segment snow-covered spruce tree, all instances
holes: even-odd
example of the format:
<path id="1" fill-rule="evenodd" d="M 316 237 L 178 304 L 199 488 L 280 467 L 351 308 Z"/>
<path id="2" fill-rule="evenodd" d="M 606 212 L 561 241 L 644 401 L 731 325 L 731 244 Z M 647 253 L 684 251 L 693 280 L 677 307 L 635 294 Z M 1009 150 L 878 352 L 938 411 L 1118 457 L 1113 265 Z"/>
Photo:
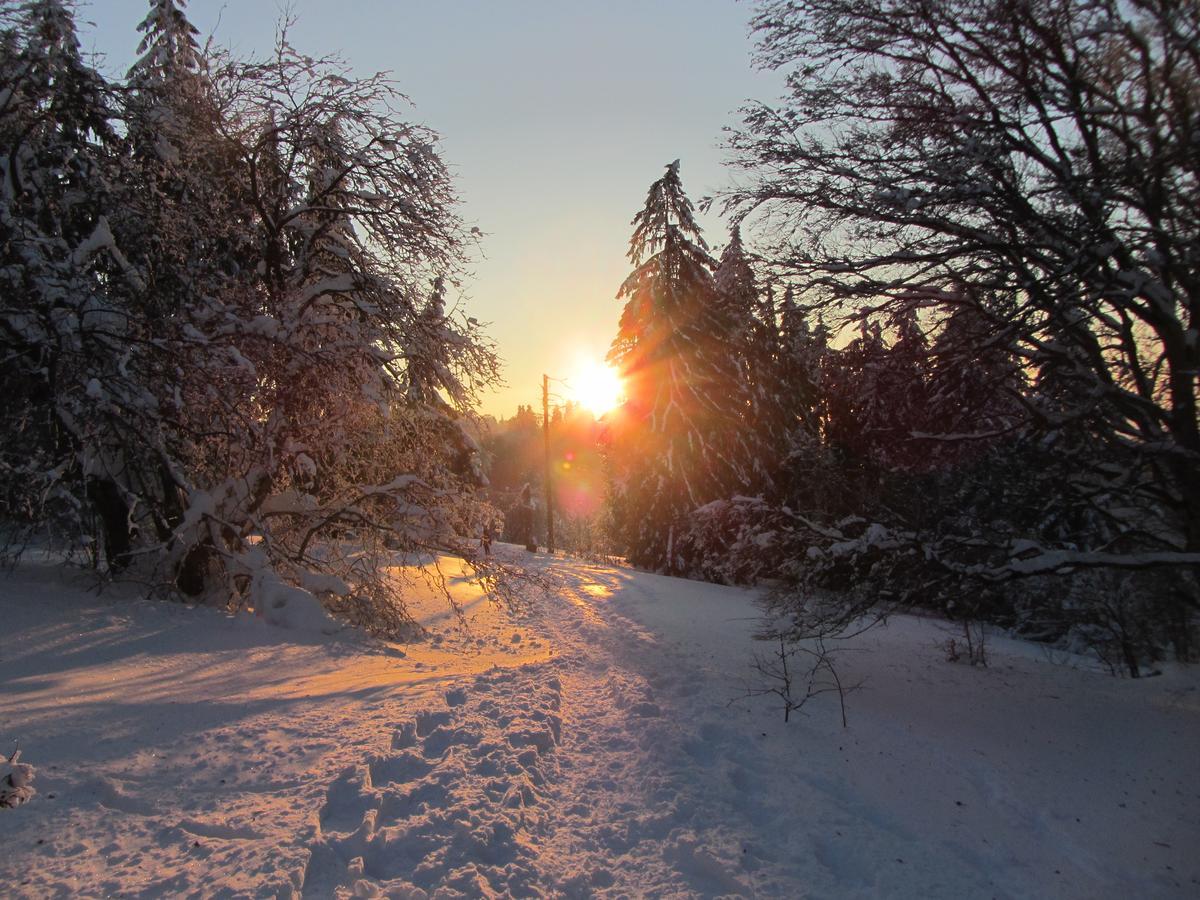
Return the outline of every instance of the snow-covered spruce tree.
<path id="1" fill-rule="evenodd" d="M 248 248 L 244 246 L 249 218 L 245 187 L 232 146 L 222 138 L 220 102 L 209 73 L 209 62 L 197 42 L 197 29 L 187 20 L 183 0 L 151 0 L 149 12 L 137 29 L 144 34 L 136 50 L 140 55 L 127 74 L 127 91 L 123 108 L 128 154 L 125 176 L 131 183 L 129 209 L 120 229 L 127 254 L 138 256 L 146 286 L 143 296 L 150 317 L 164 318 L 206 294 L 219 294 L 246 259 Z"/>
<path id="2" fill-rule="evenodd" d="M 718 295 L 718 302 L 724 306 L 739 332 L 740 342 L 748 351 L 760 354 L 774 354 L 777 337 L 775 314 L 765 292 L 760 291 L 752 265 L 743 243 L 739 227 L 735 224 L 730 231 L 730 239 L 722 252 L 714 272 L 714 282 Z"/>
<path id="3" fill-rule="evenodd" d="M 1161 0 L 1132 4 L 1093 0 L 997 0 L 935 4 L 901 0 L 871 9 L 837 0 L 761 2 L 755 20 L 761 65 L 791 72 L 789 95 L 779 109 L 751 108 L 732 143 L 747 179 L 728 199 L 736 212 L 755 215 L 766 240 L 761 252 L 832 309 L 897 308 L 919 301 L 937 315 L 970 304 L 1033 379 L 1057 358 L 1083 389 L 1073 409 L 1044 407 L 1037 393 L 1026 393 L 1028 425 L 1051 435 L 1067 421 L 1091 420 L 1099 453 L 1076 458 L 1106 490 L 1091 493 L 1091 501 L 1113 508 L 1155 510 L 1153 534 L 1131 521 L 1081 544 L 1066 545 L 1036 531 L 972 568 L 995 579 L 1089 567 L 1173 567 L 1184 584 L 1179 602 L 1196 614 L 1200 539 L 1200 430 L 1196 384 L 1200 347 L 1190 336 L 1200 315 L 1200 270 L 1194 260 L 1200 225 L 1193 122 L 1200 75 L 1200 7 Z"/>
<path id="4" fill-rule="evenodd" d="M 829 345 L 829 332 L 819 317 L 813 323 L 811 314 L 796 301 L 794 288 L 788 284 L 784 290 L 779 313 L 780 331 L 779 366 L 782 389 L 780 401 L 786 411 L 788 425 L 780 471 L 776 478 L 775 501 L 818 517 L 834 514 L 842 505 L 846 487 L 840 473 L 835 477 L 834 458 L 827 444 L 829 370 L 835 361 Z"/>
<path id="5" fill-rule="evenodd" d="M 794 288 L 788 284 L 784 290 L 779 315 L 779 362 L 780 376 L 789 393 L 779 401 L 788 407 L 790 415 L 789 425 L 802 427 L 814 434 L 821 432 L 823 416 L 821 397 L 822 374 L 829 352 L 828 331 L 819 319 L 814 325 L 808 312 L 796 302 Z"/>
<path id="6" fill-rule="evenodd" d="M 693 216 L 693 206 L 682 190 L 678 160 L 650 188 L 644 208 L 635 216 L 629 256 L 635 267 L 617 294 L 626 301 L 609 357 L 625 379 L 627 400 L 610 425 L 614 479 L 612 498 L 615 525 L 634 565 L 672 574 L 692 573 L 701 561 L 687 557 L 678 539 L 688 526 L 688 517 L 701 505 L 745 491 L 754 481 L 747 420 L 752 421 L 750 392 L 744 382 L 738 342 L 744 332 L 721 299 L 713 279 L 713 262 Z"/>
<path id="7" fill-rule="evenodd" d="M 916 439 L 918 444 L 925 444 L 927 458 L 943 465 L 976 457 L 997 442 L 1011 442 L 1027 424 L 1026 405 L 1026 386 L 1019 357 L 1013 352 L 1008 329 L 994 327 L 994 317 L 985 318 L 980 311 L 987 307 L 973 298 L 967 304 L 948 307 L 946 317 L 929 351 L 933 366 L 927 376 L 928 394 L 924 401 L 928 423 L 921 430 L 928 433 L 929 440 Z"/>
<path id="8" fill-rule="evenodd" d="M 888 352 L 881 325 L 867 317 L 864 312 L 860 320 L 857 336 L 827 358 L 823 379 L 826 441 L 864 484 L 859 492 L 876 493 L 877 454 L 890 412 L 883 390 Z"/>
<path id="9" fill-rule="evenodd" d="M 113 99 L 109 85 L 82 60 L 71 5 L 58 0 L 0 6 L 0 83 L 4 87 L 0 111 L 0 364 L 4 389 L 0 405 L 6 435 L 0 460 L 6 523 L 19 529 L 50 526 L 76 539 L 93 531 L 90 520 L 96 513 L 113 569 L 127 565 L 131 548 L 124 529 L 126 507 L 118 481 L 125 463 L 118 448 L 127 435 L 147 423 L 148 398 L 131 371 L 139 349 L 136 331 L 126 312 L 106 297 L 105 286 L 136 277 L 114 243 L 106 213 L 112 207 Z"/>
<path id="10" fill-rule="evenodd" d="M 915 307 L 899 308 L 892 317 L 894 336 L 881 377 L 880 386 L 888 409 L 886 422 L 881 428 L 883 446 L 879 454 L 885 465 L 896 470 L 921 471 L 930 467 L 928 447 L 920 444 L 915 435 L 929 428 L 931 418 L 938 414 L 930 408 L 930 385 L 931 377 L 930 346 Z M 944 423 L 938 423 L 936 429 L 945 432 Z"/>
<path id="11" fill-rule="evenodd" d="M 780 339 L 776 313 L 768 293 L 760 289 L 741 237 L 740 228 L 735 224 L 714 273 L 718 302 L 723 304 L 735 330 L 729 341 L 729 351 L 735 355 L 741 368 L 741 381 L 749 393 L 749 414 L 745 438 L 751 451 L 752 487 L 754 493 L 770 492 L 779 469 L 780 455 L 790 424 L 789 396 L 790 388 L 782 379 Z"/>
<path id="12" fill-rule="evenodd" d="M 768 498 L 776 498 L 792 474 L 788 458 L 799 402 L 795 385 L 789 382 L 778 323 L 771 290 L 761 291 L 738 227 L 734 226 L 715 270 L 716 298 L 733 327 L 726 349 L 739 369 L 739 379 L 746 393 L 742 431 L 747 479 L 744 488 L 703 505 L 693 513 L 676 543 L 684 557 L 694 561 L 692 575 L 723 583 L 752 583 L 773 571 L 775 560 L 758 527 L 758 520 Z"/>
<path id="13" fill-rule="evenodd" d="M 198 43 L 199 30 L 188 20 L 185 11 L 187 0 L 149 0 L 149 11 L 137 29 L 144 35 L 137 49 L 140 56 L 129 73 L 130 80 L 136 88 L 156 83 L 171 85 L 178 91 L 180 81 L 190 76 L 200 76 L 207 67 L 207 61 Z"/>

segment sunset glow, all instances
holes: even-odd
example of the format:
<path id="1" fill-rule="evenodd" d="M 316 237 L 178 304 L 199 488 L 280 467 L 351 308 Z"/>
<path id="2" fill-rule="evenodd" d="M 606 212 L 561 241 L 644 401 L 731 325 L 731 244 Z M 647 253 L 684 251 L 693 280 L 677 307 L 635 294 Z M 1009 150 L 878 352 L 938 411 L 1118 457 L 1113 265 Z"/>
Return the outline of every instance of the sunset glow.
<path id="1" fill-rule="evenodd" d="M 572 400 L 599 417 L 616 407 L 622 401 L 623 385 L 617 372 L 611 367 L 602 363 L 590 362 L 580 368 L 568 382 Z"/>

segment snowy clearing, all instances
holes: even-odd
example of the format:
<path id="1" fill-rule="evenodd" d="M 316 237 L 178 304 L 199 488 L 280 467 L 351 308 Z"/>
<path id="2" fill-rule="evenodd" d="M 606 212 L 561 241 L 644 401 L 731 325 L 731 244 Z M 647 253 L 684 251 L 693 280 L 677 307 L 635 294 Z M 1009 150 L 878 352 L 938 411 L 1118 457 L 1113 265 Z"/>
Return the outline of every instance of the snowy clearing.
<path id="1" fill-rule="evenodd" d="M 0 810 L 0 893 L 15 897 L 333 896 L 1192 897 L 1200 893 L 1200 678 L 1186 669 L 1134 682 L 1049 660 L 1029 645 L 993 637 L 988 670 L 946 662 L 942 624 L 904 617 L 862 636 L 840 662 L 843 676 L 866 686 L 848 699 L 849 729 L 841 729 L 836 696 L 817 697 L 787 726 L 770 698 L 744 699 L 752 654 L 769 649 L 751 640 L 757 614 L 752 592 L 524 553 L 503 544 L 497 552 L 538 569 L 554 588 L 530 590 L 527 610 L 512 614 L 485 599 L 452 559 L 440 561 L 468 618 L 465 630 L 432 594 L 413 597 L 430 638 L 402 646 L 288 631 L 245 616 L 137 599 L 127 590 L 97 596 L 55 565 L 23 564 L 0 588 L 0 752 L 33 766 L 35 795 L 20 807 Z"/>

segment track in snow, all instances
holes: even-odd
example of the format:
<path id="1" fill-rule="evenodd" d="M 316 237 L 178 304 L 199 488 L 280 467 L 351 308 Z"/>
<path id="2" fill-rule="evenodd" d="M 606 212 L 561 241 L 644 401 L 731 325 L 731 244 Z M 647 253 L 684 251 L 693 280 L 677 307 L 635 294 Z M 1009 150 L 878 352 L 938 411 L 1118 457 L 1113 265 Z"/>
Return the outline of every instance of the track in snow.
<path id="1" fill-rule="evenodd" d="M 665 724 L 672 694 L 694 694 L 684 679 L 645 677 L 633 663 L 638 656 L 663 653 L 657 637 L 606 605 L 615 585 L 613 569 L 578 566 L 552 573 L 559 589 L 548 601 L 542 624 L 558 651 L 556 660 L 488 671 L 445 691 L 442 704 L 418 710 L 396 725 L 391 753 L 373 756 L 347 768 L 327 790 L 301 886 L 305 896 L 419 896 L 441 891 L 443 896 L 589 896 L 593 894 L 750 895 L 749 887 L 711 854 L 690 829 L 681 837 L 680 826 L 694 820 L 699 804 L 673 777 L 662 756 L 675 737 Z M 630 659 L 630 641 L 639 646 Z"/>

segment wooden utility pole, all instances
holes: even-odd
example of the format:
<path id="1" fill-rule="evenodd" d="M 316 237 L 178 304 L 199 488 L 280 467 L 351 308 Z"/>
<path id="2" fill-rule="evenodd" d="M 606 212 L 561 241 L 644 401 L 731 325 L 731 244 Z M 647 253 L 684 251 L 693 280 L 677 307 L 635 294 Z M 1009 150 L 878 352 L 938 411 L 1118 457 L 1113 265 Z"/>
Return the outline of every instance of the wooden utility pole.
<path id="1" fill-rule="evenodd" d="M 552 467 L 550 432 L 549 395 L 549 376 L 543 374 L 543 421 L 545 456 L 545 479 L 544 488 L 547 529 L 547 540 L 548 552 L 553 554 L 554 550 L 553 498 Z"/>

